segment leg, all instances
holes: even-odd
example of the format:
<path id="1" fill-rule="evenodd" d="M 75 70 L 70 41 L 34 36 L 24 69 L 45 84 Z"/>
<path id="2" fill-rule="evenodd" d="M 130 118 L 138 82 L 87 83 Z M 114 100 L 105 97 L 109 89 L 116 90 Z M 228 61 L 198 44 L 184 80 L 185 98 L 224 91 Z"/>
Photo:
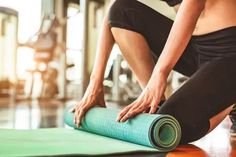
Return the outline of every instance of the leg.
<path id="1" fill-rule="evenodd" d="M 208 133 L 210 132 L 218 126 L 218 124 L 220 124 L 224 119 L 228 114 L 229 116 L 229 114 L 232 110 L 234 105 L 231 105 L 231 106 L 227 108 L 210 119 L 210 127 L 208 131 Z"/>
<path id="2" fill-rule="evenodd" d="M 173 21 L 164 16 L 160 14 L 154 10 L 139 2 L 135 0 L 117 0 L 112 6 L 110 10 L 109 17 L 109 22 L 111 27 L 112 33 L 116 42 L 119 46 L 121 50 L 123 55 L 128 62 L 132 70 L 136 75 L 139 82 L 142 87 L 145 87 L 152 73 L 155 63 L 153 56 L 158 58 L 163 48 L 167 38 L 170 30 L 172 26 Z M 176 65 L 175 69 L 180 72 L 184 74 L 189 76 L 196 71 L 196 61 L 195 61 L 189 46 L 186 50 L 185 54 Z"/>
<path id="3" fill-rule="evenodd" d="M 199 139 L 205 135 L 219 124 L 223 119 L 230 111 L 232 106 L 230 106 L 236 102 L 236 73 L 235 69 L 236 63 L 236 56 L 231 57 L 226 57 L 221 59 L 217 59 L 210 62 L 201 67 L 188 81 L 167 100 L 162 106 L 158 112 L 160 114 L 169 114 L 175 117 L 179 122 L 181 126 L 182 130 L 182 136 L 181 143 L 188 143 Z"/>
<path id="4" fill-rule="evenodd" d="M 131 69 L 135 74 L 142 88 L 144 88 L 148 82 L 151 76 L 155 63 L 152 56 L 150 52 L 150 49 L 146 41 L 143 36 L 138 33 L 131 31 L 123 29 L 117 28 L 112 28 L 112 32 L 116 42 L 119 46 L 124 57 L 127 61 Z M 128 40 L 123 40 L 126 39 Z"/>

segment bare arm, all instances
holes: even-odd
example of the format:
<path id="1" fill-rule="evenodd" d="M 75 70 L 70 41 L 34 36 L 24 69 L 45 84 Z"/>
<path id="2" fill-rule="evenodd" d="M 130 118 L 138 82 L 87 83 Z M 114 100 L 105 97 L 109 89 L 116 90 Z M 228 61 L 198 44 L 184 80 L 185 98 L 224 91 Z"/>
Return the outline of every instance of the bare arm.
<path id="1" fill-rule="evenodd" d="M 195 28 L 198 19 L 201 13 L 204 8 L 206 0 L 183 0 L 183 1 L 180 7 L 173 25 L 166 43 L 162 53 L 159 58 L 159 59 L 155 68 L 156 73 L 161 73 L 167 76 L 173 68 L 176 63 L 182 54 L 188 43 Z"/>
<path id="2" fill-rule="evenodd" d="M 103 20 L 102 28 L 100 34 L 98 41 L 98 43 L 95 60 L 94 66 L 91 74 L 90 79 L 102 84 L 104 78 L 104 74 L 107 63 L 109 57 L 114 44 L 114 39 L 112 35 L 110 27 L 108 23 L 108 16 L 106 15 Z M 109 8 L 113 4 L 115 0 L 111 0 L 111 2 Z"/>
<path id="3" fill-rule="evenodd" d="M 95 60 L 94 66 L 90 77 L 90 81 L 85 93 L 81 101 L 76 105 L 75 104 L 74 108 L 70 111 L 75 113 L 74 122 L 79 126 L 83 117 L 88 110 L 96 105 L 100 105 L 101 107 L 105 107 L 104 95 L 103 90 L 103 84 L 104 74 L 108 59 L 115 41 L 111 32 L 110 27 L 108 21 L 108 16 L 105 16 L 104 21 L 103 19 L 102 27 L 99 38 L 98 43 Z M 110 7 L 114 2 L 116 0 L 111 0 Z"/>
<path id="4" fill-rule="evenodd" d="M 182 54 L 188 43 L 194 30 L 196 24 L 199 17 L 201 13 L 204 8 L 206 0 L 183 0 L 183 1 L 178 12 L 170 33 L 162 53 L 159 58 L 152 75 L 146 87 L 136 101 L 124 108 L 119 114 L 117 118 L 117 121 L 123 122 L 132 117 L 136 115 L 145 111 L 150 108 L 150 113 L 156 113 L 157 109 L 162 96 L 166 88 L 166 84 L 167 78 L 170 72 Z"/>

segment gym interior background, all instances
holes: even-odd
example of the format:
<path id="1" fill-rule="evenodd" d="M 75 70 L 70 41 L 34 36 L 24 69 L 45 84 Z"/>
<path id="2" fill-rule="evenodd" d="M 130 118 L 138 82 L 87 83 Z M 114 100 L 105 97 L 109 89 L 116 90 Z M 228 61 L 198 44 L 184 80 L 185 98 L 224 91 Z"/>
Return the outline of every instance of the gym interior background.
<path id="1" fill-rule="evenodd" d="M 30 129 L 60 127 L 65 127 L 63 119 L 64 108 L 69 105 L 74 104 L 80 100 L 86 88 L 93 65 L 96 49 L 97 40 L 102 20 L 108 8 L 109 0 L 19 0 L 0 0 L 0 128 L 19 129 Z M 127 63 L 121 55 L 119 48 L 115 45 L 109 59 L 104 81 L 105 97 L 108 107 L 121 108 L 128 104 L 137 98 L 141 91 L 136 79 L 129 68 Z M 234 153 L 233 140 L 229 138 L 228 129 L 232 123 L 226 118 L 224 122 L 210 135 L 211 139 L 207 140 L 203 139 L 194 143 L 195 145 L 204 149 L 209 156 L 220 151 L 223 154 L 228 153 L 229 155 Z M 166 97 L 170 95 L 184 83 L 188 78 L 173 71 L 168 79 L 168 87 L 166 91 Z M 173 20 L 175 16 L 174 10 L 162 2 L 150 0 L 140 0 Z M 220 141 L 215 142 L 217 137 Z"/>
<path id="2" fill-rule="evenodd" d="M 11 127 L 19 129 L 58 126 L 63 126 L 63 120 L 56 114 L 62 114 L 64 106 L 67 104 L 75 103 L 80 100 L 85 90 L 89 80 L 89 76 L 92 69 L 95 55 L 97 40 L 101 23 L 108 6 L 109 0 L 80 0 L 37 0 L 33 1 L 27 0 L 20 1 L 10 0 L 0 0 L 0 13 L 1 27 L 0 54 L 1 58 L 0 67 L 0 103 L 6 105 L 1 105 L 1 112 L 6 116 L 1 116 L 1 127 Z M 131 72 L 126 61 L 123 58 L 118 47 L 114 46 L 108 64 L 105 75 L 104 85 L 108 104 L 120 106 L 125 105 L 137 98 L 141 90 L 134 76 Z M 179 82 L 183 82 L 184 78 L 177 77 L 174 84 L 173 77 L 169 80 L 170 88 L 177 88 Z M 174 18 L 174 13 L 172 9 L 166 10 L 167 7 L 161 7 L 160 10 L 171 18 Z M 157 6 L 167 6 L 166 3 L 153 3 Z M 55 115 L 58 119 L 53 122 L 51 113 Z M 39 119 L 48 116 L 48 119 Z M 13 110 L 8 110 L 9 106 Z"/>

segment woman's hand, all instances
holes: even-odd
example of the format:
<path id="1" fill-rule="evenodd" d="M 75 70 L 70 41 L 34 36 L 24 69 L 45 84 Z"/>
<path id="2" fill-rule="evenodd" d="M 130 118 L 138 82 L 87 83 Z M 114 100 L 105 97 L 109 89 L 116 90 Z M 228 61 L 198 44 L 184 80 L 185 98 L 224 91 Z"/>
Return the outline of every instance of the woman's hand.
<path id="1" fill-rule="evenodd" d="M 82 99 L 77 105 L 72 108 L 71 112 L 73 112 L 75 113 L 74 122 L 78 127 L 80 126 L 82 119 L 87 111 L 91 108 L 95 106 L 96 105 L 98 105 L 102 107 L 106 107 L 104 99 L 103 85 L 102 84 L 98 84 L 92 81 L 91 81 L 88 86 L 84 95 Z"/>
<path id="2" fill-rule="evenodd" d="M 149 111 L 149 113 L 152 114 L 156 112 L 159 104 L 165 91 L 167 82 L 167 78 L 162 76 L 163 75 L 160 75 L 156 77 L 157 78 L 153 77 L 151 78 L 146 87 L 138 98 L 138 99 L 123 109 L 119 114 L 117 118 L 117 121 L 122 122 L 124 122 L 130 118 L 131 118 L 139 114 L 147 111 L 148 109 Z"/>

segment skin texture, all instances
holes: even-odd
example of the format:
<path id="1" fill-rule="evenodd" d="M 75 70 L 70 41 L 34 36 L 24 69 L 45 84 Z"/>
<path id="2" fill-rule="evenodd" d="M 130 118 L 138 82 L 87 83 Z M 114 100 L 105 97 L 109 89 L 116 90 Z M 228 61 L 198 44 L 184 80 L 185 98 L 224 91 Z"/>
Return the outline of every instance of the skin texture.
<path id="1" fill-rule="evenodd" d="M 176 18 L 165 46 L 156 64 L 154 62 L 150 54 L 150 50 L 145 39 L 140 34 L 120 28 L 110 28 L 108 24 L 107 17 L 104 18 L 103 25 L 98 43 L 94 67 L 95 67 L 92 72 L 89 85 L 82 99 L 70 112 L 75 112 L 75 124 L 80 125 L 82 119 L 86 112 L 92 107 L 98 104 L 103 107 L 105 106 L 103 87 L 103 81 L 105 68 L 112 48 L 115 42 L 119 45 L 123 55 L 128 62 L 130 67 L 135 74 L 143 90 L 140 96 L 134 102 L 123 109 L 117 117 L 117 121 L 123 122 L 143 112 L 149 111 L 150 114 L 155 113 L 159 103 L 163 97 L 167 82 L 167 78 L 170 72 L 182 54 L 186 46 L 190 39 L 192 34 L 197 35 L 210 32 L 231 26 L 236 25 L 236 4 L 235 0 L 185 0 L 179 5 L 175 6 L 176 11 L 178 10 Z M 218 125 L 227 114 L 231 111 L 231 106 L 214 117 L 210 119 L 210 131 Z"/>

